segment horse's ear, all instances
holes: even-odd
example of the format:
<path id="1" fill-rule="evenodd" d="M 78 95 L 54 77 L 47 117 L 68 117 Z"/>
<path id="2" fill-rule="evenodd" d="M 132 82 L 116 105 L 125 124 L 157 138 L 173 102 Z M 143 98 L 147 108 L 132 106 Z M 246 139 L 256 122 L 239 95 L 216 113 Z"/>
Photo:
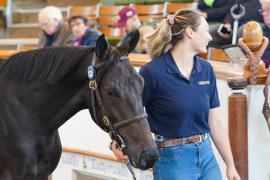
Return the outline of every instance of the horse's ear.
<path id="1" fill-rule="evenodd" d="M 105 38 L 103 33 L 97 40 L 96 43 L 96 47 L 95 52 L 96 50 L 96 55 L 97 57 L 102 59 L 103 58 L 106 56 L 109 45 L 109 44 Z"/>
<path id="2" fill-rule="evenodd" d="M 139 40 L 140 36 L 140 34 L 138 30 L 135 30 L 131 33 L 130 34 L 127 41 L 119 47 L 117 48 L 121 51 L 128 53 L 132 52 L 135 48 Z"/>

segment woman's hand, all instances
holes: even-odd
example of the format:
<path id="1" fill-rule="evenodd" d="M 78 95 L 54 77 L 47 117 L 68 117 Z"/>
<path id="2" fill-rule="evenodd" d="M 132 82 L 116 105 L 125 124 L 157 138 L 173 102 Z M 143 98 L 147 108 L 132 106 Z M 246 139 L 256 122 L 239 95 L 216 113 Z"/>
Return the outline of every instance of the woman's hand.
<path id="1" fill-rule="evenodd" d="M 109 147 L 112 151 L 114 155 L 118 161 L 126 164 L 129 162 L 128 158 L 129 157 L 123 154 L 123 153 L 119 148 L 116 141 L 112 141 L 110 144 L 110 147 Z"/>
<path id="2" fill-rule="evenodd" d="M 225 39 L 229 39 L 231 36 L 231 34 L 221 33 L 223 32 L 218 32 L 218 33 L 221 37 Z M 230 24 L 228 23 L 226 23 L 226 25 L 225 23 L 223 27 L 227 29 L 228 32 L 231 32 L 232 30 L 232 28 Z"/>
<path id="3" fill-rule="evenodd" d="M 228 180 L 241 180 L 241 179 L 237 171 L 234 166 L 230 166 L 228 167 L 227 168 L 227 173 L 226 171 L 227 175 Z"/>

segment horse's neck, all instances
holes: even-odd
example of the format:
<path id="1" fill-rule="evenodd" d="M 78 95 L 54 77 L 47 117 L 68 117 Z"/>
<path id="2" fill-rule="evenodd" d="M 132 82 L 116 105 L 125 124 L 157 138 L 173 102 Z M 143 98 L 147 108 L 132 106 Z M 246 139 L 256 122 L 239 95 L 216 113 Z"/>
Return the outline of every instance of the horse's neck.
<path id="1" fill-rule="evenodd" d="M 1 58 L 0 59 L 0 69 L 3 64 L 4 64 L 5 60 Z"/>
<path id="2" fill-rule="evenodd" d="M 52 131 L 59 128 L 63 124 L 71 117 L 79 111 L 86 107 L 84 100 L 85 92 L 86 91 L 83 84 L 76 85 L 67 84 L 69 85 L 55 85 L 51 87 L 44 88 L 35 101 L 38 104 L 32 104 L 35 108 L 33 112 L 35 113 L 37 112 L 39 113 L 38 117 L 40 117 L 41 125 L 47 129 Z M 64 84 L 66 83 L 61 83 Z"/>

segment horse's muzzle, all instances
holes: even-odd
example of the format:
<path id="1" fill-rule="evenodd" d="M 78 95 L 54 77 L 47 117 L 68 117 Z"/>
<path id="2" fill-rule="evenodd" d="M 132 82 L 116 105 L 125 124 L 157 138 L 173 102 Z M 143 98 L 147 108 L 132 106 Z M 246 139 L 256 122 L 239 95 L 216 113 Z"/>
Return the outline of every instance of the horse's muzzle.
<path id="1" fill-rule="evenodd" d="M 157 159 L 158 158 L 156 149 L 154 150 L 145 150 L 141 152 L 139 159 L 138 168 L 142 170 L 149 169 L 147 168 L 152 168 L 154 165 Z"/>

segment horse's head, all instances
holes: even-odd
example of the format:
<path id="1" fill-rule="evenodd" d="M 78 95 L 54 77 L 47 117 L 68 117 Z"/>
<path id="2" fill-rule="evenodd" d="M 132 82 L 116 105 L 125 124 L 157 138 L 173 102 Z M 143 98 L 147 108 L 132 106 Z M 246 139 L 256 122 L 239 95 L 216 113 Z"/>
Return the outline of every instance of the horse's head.
<path id="1" fill-rule="evenodd" d="M 157 159 L 156 146 L 152 138 L 146 115 L 144 111 L 142 100 L 143 80 L 142 78 L 131 65 L 126 55 L 134 49 L 139 38 L 139 32 L 134 32 L 133 36 L 131 36 L 127 44 L 117 48 L 109 45 L 103 35 L 97 41 L 95 53 L 92 64 L 88 69 L 88 73 L 90 80 L 91 97 L 89 100 L 91 116 L 101 128 L 110 133 L 112 139 L 116 140 L 123 150 L 128 156 L 131 163 L 135 168 L 146 169 L 152 167 Z"/>

